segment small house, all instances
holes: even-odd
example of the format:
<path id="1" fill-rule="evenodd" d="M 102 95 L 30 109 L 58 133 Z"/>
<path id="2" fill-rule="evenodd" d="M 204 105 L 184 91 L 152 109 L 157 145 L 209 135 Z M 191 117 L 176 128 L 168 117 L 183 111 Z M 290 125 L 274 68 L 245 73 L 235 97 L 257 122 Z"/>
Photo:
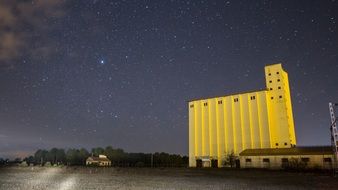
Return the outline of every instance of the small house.
<path id="1" fill-rule="evenodd" d="M 87 167 L 88 165 L 95 166 L 111 166 L 111 161 L 106 157 L 108 156 L 103 155 L 99 155 L 99 157 L 91 156 L 86 159 L 86 163 Z"/>

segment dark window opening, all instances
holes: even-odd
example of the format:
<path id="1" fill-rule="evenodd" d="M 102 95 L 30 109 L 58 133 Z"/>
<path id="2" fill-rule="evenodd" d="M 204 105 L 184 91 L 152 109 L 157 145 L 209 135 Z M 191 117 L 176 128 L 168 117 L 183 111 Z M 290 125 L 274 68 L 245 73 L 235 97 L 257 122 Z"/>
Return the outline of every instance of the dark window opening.
<path id="1" fill-rule="evenodd" d="M 323 161 L 326 162 L 332 162 L 331 158 L 323 158 Z"/>
<path id="2" fill-rule="evenodd" d="M 281 89 L 280 85 L 278 88 L 279 89 Z"/>
<path id="3" fill-rule="evenodd" d="M 274 145 L 278 146 L 280 144 L 277 143 Z"/>
<path id="4" fill-rule="evenodd" d="M 208 104 L 209 103 L 204 103 L 204 106 L 207 106 Z"/>
<path id="5" fill-rule="evenodd" d="M 218 160 L 217 159 L 213 159 L 212 161 L 211 159 L 211 167 L 214 168 L 218 168 Z"/>
<path id="6" fill-rule="evenodd" d="M 271 79 L 269 82 L 270 83 L 272 83 Z"/>
<path id="7" fill-rule="evenodd" d="M 267 74 L 270 76 L 271 76 L 271 73 Z"/>
<path id="8" fill-rule="evenodd" d="M 249 158 L 248 157 L 245 161 L 247 162 L 251 162 L 252 160 Z"/>
<path id="9" fill-rule="evenodd" d="M 279 72 L 276 72 L 276 74 L 279 74 Z"/>
<path id="10" fill-rule="evenodd" d="M 288 143 L 284 143 L 285 147 Z"/>
<path id="11" fill-rule="evenodd" d="M 196 167 L 198 168 L 202 168 L 202 164 L 203 166 L 202 161 L 201 159 L 197 159 L 196 162 Z"/>
<path id="12" fill-rule="evenodd" d="M 193 103 L 191 106 L 190 104 L 190 108 L 193 108 L 194 107 Z"/>
<path id="13" fill-rule="evenodd" d="M 282 98 L 282 96 L 279 96 L 279 98 Z"/>
<path id="14" fill-rule="evenodd" d="M 288 158 L 283 158 L 281 159 L 282 163 L 288 162 Z"/>
<path id="15" fill-rule="evenodd" d="M 271 101 L 273 98 L 274 97 L 271 97 Z"/>
<path id="16" fill-rule="evenodd" d="M 263 162 L 269 163 L 270 162 L 269 158 L 263 158 Z"/>
<path id="17" fill-rule="evenodd" d="M 220 100 L 219 99 L 218 104 L 222 104 L 222 100 Z"/>
<path id="18" fill-rule="evenodd" d="M 255 100 L 255 96 L 251 96 L 250 98 L 251 100 Z"/>
<path id="19" fill-rule="evenodd" d="M 238 102 L 238 98 L 234 98 L 234 102 Z"/>
<path id="20" fill-rule="evenodd" d="M 280 79 L 277 79 L 277 82 L 280 82 Z"/>
<path id="21" fill-rule="evenodd" d="M 309 162 L 310 159 L 306 157 L 307 158 L 301 158 L 301 161 L 304 162 Z"/>

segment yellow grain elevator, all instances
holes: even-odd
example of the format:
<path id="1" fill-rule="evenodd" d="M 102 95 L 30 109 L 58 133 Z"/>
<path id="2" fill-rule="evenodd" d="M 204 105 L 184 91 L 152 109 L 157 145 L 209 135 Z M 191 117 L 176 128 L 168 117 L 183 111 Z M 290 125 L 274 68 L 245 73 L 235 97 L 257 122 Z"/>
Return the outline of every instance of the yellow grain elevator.
<path id="1" fill-rule="evenodd" d="M 265 65 L 266 90 L 257 91 L 218 97 L 203 99 L 189 101 L 189 167 L 222 167 L 227 155 L 232 152 L 237 155 L 242 151 L 246 149 L 267 148 L 288 148 L 296 145 L 296 141 L 289 84 L 288 75 L 283 69 L 281 64 Z"/>

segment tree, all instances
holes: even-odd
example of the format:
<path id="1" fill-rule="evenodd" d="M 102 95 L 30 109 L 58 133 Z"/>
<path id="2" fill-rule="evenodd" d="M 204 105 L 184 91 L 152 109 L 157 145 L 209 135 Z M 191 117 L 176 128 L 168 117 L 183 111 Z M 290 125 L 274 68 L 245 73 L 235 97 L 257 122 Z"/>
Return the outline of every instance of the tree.
<path id="1" fill-rule="evenodd" d="M 26 161 L 28 165 L 36 163 L 35 162 L 35 160 L 33 156 L 30 156 L 25 158 L 24 157 L 23 161 Z"/>
<path id="2" fill-rule="evenodd" d="M 40 164 L 43 165 L 46 161 L 46 159 L 48 152 L 47 150 L 42 150 L 40 149 L 36 151 L 34 155 L 35 161 L 35 162 Z"/>
<path id="3" fill-rule="evenodd" d="M 68 149 L 66 153 L 67 164 L 70 165 L 81 165 L 80 151 L 76 149 Z"/>
<path id="4" fill-rule="evenodd" d="M 100 154 L 104 154 L 104 149 L 100 147 L 96 147 L 98 148 L 93 148 L 92 150 L 92 154 L 95 156 L 99 156 Z"/>
<path id="5" fill-rule="evenodd" d="M 79 155 L 81 163 L 85 165 L 86 160 L 89 156 L 90 155 L 88 151 L 86 149 L 82 148 L 79 150 Z"/>
<path id="6" fill-rule="evenodd" d="M 235 163 L 237 158 L 237 156 L 235 156 L 234 151 L 232 151 L 226 155 L 225 161 L 225 165 L 227 165 L 231 167 L 231 168 L 235 167 Z"/>
<path id="7" fill-rule="evenodd" d="M 56 163 L 59 164 L 61 163 L 62 164 L 66 163 L 66 157 L 65 150 L 63 149 L 57 149 L 56 156 Z"/>

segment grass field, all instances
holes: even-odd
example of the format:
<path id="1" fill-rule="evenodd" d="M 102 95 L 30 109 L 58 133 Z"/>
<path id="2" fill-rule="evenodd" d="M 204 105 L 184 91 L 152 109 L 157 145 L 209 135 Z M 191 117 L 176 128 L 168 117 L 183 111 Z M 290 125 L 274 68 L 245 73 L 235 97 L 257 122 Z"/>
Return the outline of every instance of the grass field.
<path id="1" fill-rule="evenodd" d="M 334 178 L 330 176 L 310 173 L 292 173 L 277 171 L 251 170 L 210 169 L 165 168 L 164 169 L 154 168 L 96 168 L 74 167 L 54 168 L 32 167 L 23 168 L 15 167 L 0 168 L 0 189 L 9 190 L 26 190 L 31 189 L 38 190 L 53 189 L 57 190 L 98 189 L 102 190 L 119 189 L 189 189 L 286 189 L 337 189 L 338 185 L 338 178 Z"/>

